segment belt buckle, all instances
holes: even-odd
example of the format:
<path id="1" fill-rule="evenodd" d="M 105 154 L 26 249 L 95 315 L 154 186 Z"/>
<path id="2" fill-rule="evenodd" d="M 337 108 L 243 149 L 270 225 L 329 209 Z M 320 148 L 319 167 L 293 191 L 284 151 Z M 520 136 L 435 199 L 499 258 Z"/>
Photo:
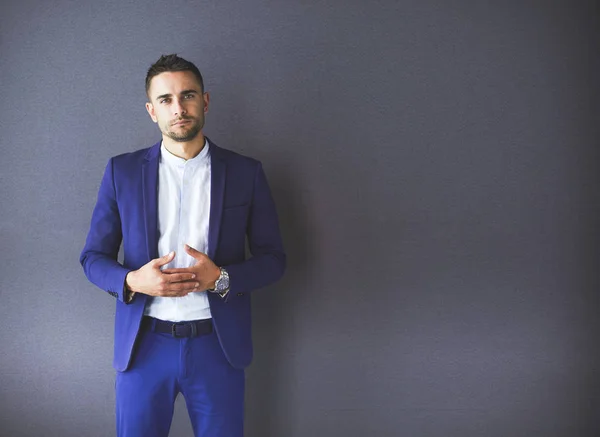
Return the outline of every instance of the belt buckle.
<path id="1" fill-rule="evenodd" d="M 178 324 L 177 323 L 173 323 L 171 327 L 171 333 L 174 338 L 179 338 L 176 333 L 176 328 Z"/>
<path id="2" fill-rule="evenodd" d="M 193 322 L 181 322 L 177 323 L 173 323 L 171 326 L 171 333 L 174 338 L 195 337 L 198 335 L 198 330 L 196 324 Z M 189 326 L 189 331 L 189 332 L 185 332 L 186 331 L 188 331 L 187 329 L 184 332 L 184 334 L 180 336 L 176 334 L 176 327 L 178 326 L 187 327 L 188 324 Z"/>

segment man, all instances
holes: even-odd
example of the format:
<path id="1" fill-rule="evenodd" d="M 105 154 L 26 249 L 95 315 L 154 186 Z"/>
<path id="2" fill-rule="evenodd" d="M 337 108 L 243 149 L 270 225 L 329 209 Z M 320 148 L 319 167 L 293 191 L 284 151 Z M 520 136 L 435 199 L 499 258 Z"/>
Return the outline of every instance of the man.
<path id="1" fill-rule="evenodd" d="M 168 436 L 176 395 L 184 395 L 195 436 L 236 437 L 243 435 L 244 369 L 252 359 L 250 307 L 250 292 L 279 280 L 285 270 L 285 260 L 275 206 L 260 162 L 221 148 L 203 135 L 203 128 L 209 105 L 209 94 L 205 92 L 201 74 L 195 65 L 175 55 L 162 56 L 149 70 L 146 79 L 147 111 L 162 133 L 162 141 L 149 148 L 111 158 L 104 173 L 85 246 L 80 261 L 89 280 L 116 298 L 115 347 L 117 436 Z M 116 261 L 121 242 L 124 255 L 123 264 Z M 252 256 L 246 260 L 246 239 Z"/>

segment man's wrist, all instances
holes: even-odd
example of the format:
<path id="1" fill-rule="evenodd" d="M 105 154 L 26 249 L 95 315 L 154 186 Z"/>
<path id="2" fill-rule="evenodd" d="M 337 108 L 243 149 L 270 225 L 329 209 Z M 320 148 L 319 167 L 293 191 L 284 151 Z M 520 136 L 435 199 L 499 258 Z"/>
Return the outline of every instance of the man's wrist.
<path id="1" fill-rule="evenodd" d="M 132 282 L 134 282 L 134 271 L 130 271 L 126 276 L 125 278 L 125 282 L 123 292 L 123 299 L 126 304 L 131 303 L 133 300 L 134 296 L 136 293 L 132 288 Z"/>
<path id="2" fill-rule="evenodd" d="M 225 298 L 230 290 L 230 281 L 229 274 L 225 268 L 221 267 L 219 269 L 220 273 L 219 276 L 215 282 L 213 288 L 206 290 L 212 293 L 218 294 L 221 298 Z"/>
<path id="3" fill-rule="evenodd" d="M 215 274 L 213 275 L 214 279 L 209 285 L 210 286 L 206 289 L 209 291 L 214 291 L 216 286 L 216 282 L 221 276 L 221 270 L 218 266 L 214 266 L 216 267 Z"/>
<path id="4" fill-rule="evenodd" d="M 134 292 L 134 288 L 133 284 L 135 284 L 135 271 L 131 271 L 126 275 L 125 280 L 125 287 L 128 291 L 133 292 Z"/>

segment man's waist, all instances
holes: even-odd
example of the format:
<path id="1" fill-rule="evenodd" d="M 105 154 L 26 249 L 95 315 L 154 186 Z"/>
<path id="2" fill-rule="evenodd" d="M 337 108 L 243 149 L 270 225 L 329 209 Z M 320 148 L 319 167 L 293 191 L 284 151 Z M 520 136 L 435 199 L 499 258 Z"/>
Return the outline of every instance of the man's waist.
<path id="1" fill-rule="evenodd" d="M 206 319 L 174 322 L 172 321 L 167 321 L 147 316 L 143 316 L 141 329 L 147 331 L 169 334 L 176 338 L 193 337 L 209 334 L 212 332 L 213 328 L 212 319 Z"/>
<path id="2" fill-rule="evenodd" d="M 167 321 L 177 322 L 208 319 L 212 318 L 208 297 L 205 292 L 194 292 L 182 297 L 153 297 L 148 299 L 145 306 L 144 315 Z"/>

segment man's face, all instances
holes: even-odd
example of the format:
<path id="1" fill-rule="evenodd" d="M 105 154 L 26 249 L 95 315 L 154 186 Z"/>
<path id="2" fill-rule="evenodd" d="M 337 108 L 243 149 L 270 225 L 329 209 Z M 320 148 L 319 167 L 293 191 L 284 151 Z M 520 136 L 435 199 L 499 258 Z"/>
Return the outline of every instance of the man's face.
<path id="1" fill-rule="evenodd" d="M 184 71 L 182 72 L 164 72 L 152 78 L 148 92 L 150 101 L 146 104 L 146 108 L 153 121 L 157 123 L 163 135 L 177 142 L 185 142 L 193 140 L 202 130 L 205 120 L 205 114 L 208 110 L 209 96 L 202 90 L 198 81 L 192 72 Z"/>

